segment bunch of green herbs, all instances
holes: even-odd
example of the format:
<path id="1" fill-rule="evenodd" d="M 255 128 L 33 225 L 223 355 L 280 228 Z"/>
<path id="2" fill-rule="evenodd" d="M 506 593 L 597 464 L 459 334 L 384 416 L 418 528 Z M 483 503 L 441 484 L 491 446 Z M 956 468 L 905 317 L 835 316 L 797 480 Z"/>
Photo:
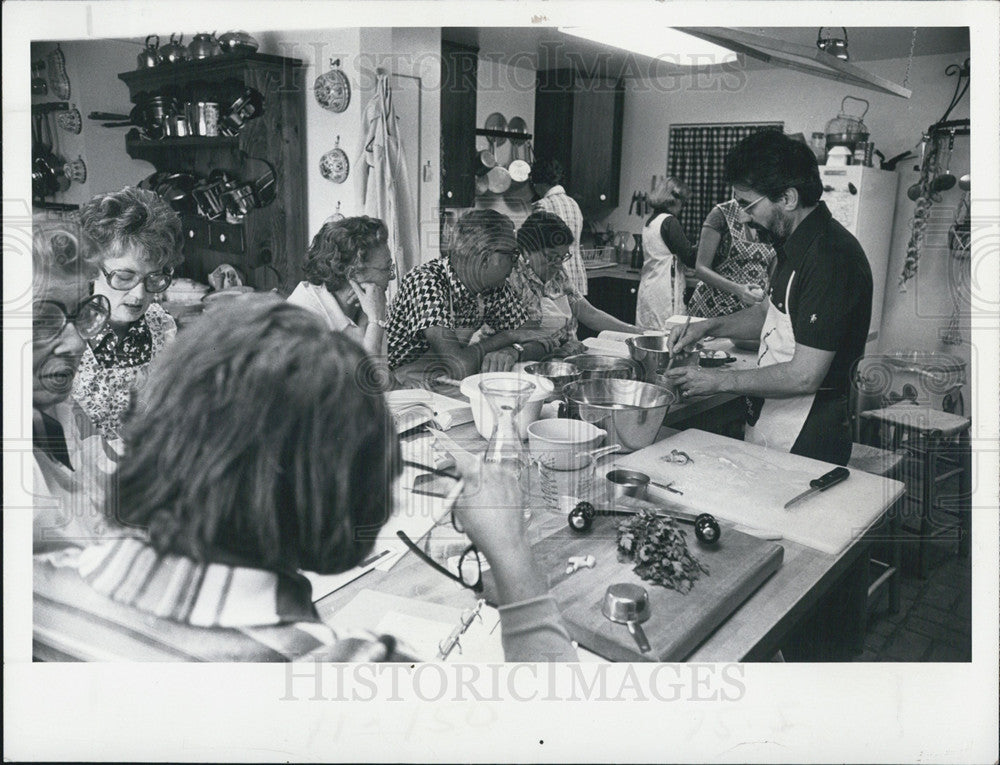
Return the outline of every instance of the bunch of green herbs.
<path id="1" fill-rule="evenodd" d="M 694 557 L 689 551 L 685 532 L 680 529 L 674 519 L 657 515 L 651 511 L 642 510 L 633 516 L 619 523 L 617 539 L 617 554 L 620 562 L 635 562 L 633 571 L 644 580 L 686 594 L 701 575 L 709 573 L 708 568 Z"/>

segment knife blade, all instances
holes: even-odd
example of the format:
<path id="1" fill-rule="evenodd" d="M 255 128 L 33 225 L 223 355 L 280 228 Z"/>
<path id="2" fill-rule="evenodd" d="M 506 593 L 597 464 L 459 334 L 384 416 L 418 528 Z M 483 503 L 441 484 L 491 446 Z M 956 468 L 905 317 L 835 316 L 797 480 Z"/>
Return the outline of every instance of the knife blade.
<path id="1" fill-rule="evenodd" d="M 816 479 L 811 480 L 809 489 L 793 498 L 784 505 L 784 509 L 788 509 L 798 503 L 815 494 L 825 491 L 833 486 L 846 480 L 850 476 L 850 471 L 844 467 L 837 467 L 820 477 Z"/>

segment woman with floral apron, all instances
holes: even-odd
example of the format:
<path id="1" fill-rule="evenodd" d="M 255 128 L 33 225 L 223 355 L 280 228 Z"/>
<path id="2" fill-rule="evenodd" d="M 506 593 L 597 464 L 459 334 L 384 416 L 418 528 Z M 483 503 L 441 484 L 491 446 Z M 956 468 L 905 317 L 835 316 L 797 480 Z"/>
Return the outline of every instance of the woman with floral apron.
<path id="1" fill-rule="evenodd" d="M 776 254 L 772 246 L 758 237 L 757 230 L 743 221 L 738 203 L 734 199 L 715 206 L 704 222 L 695 271 L 700 280 L 689 302 L 689 311 L 692 315 L 707 318 L 731 314 L 763 300 L 769 285 L 769 268 Z M 748 285 L 755 285 L 759 290 L 748 290 Z"/>

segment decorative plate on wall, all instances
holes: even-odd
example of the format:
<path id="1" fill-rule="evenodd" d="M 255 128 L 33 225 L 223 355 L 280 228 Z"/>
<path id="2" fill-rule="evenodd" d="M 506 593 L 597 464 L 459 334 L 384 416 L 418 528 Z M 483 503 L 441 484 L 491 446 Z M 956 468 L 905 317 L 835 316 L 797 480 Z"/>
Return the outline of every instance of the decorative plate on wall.
<path id="1" fill-rule="evenodd" d="M 343 112 L 349 106 L 351 95 L 351 90 L 348 78 L 340 68 L 340 59 L 331 59 L 331 70 L 317 77 L 314 84 L 314 93 L 318 103 L 326 109 L 336 113 Z"/>
<path id="2" fill-rule="evenodd" d="M 322 156 L 320 163 L 320 170 L 323 177 L 336 183 L 342 183 L 347 179 L 350 169 L 349 159 L 345 152 L 339 148 L 339 135 L 334 148 Z"/>

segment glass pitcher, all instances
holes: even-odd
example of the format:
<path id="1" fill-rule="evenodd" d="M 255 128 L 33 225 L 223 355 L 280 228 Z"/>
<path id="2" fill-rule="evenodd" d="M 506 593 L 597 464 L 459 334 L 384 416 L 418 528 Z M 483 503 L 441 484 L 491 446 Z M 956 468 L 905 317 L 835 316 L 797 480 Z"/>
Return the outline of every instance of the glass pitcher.
<path id="1" fill-rule="evenodd" d="M 483 462 L 503 465 L 517 477 L 521 488 L 521 498 L 525 506 L 528 493 L 524 484 L 528 473 L 525 469 L 531 463 L 518 431 L 517 417 L 535 388 L 531 382 L 514 379 L 496 379 L 479 382 L 479 389 L 489 405 L 493 418 L 492 432 L 483 458 Z M 531 516 L 530 510 L 525 507 L 524 514 L 525 520 L 529 520 Z"/>

